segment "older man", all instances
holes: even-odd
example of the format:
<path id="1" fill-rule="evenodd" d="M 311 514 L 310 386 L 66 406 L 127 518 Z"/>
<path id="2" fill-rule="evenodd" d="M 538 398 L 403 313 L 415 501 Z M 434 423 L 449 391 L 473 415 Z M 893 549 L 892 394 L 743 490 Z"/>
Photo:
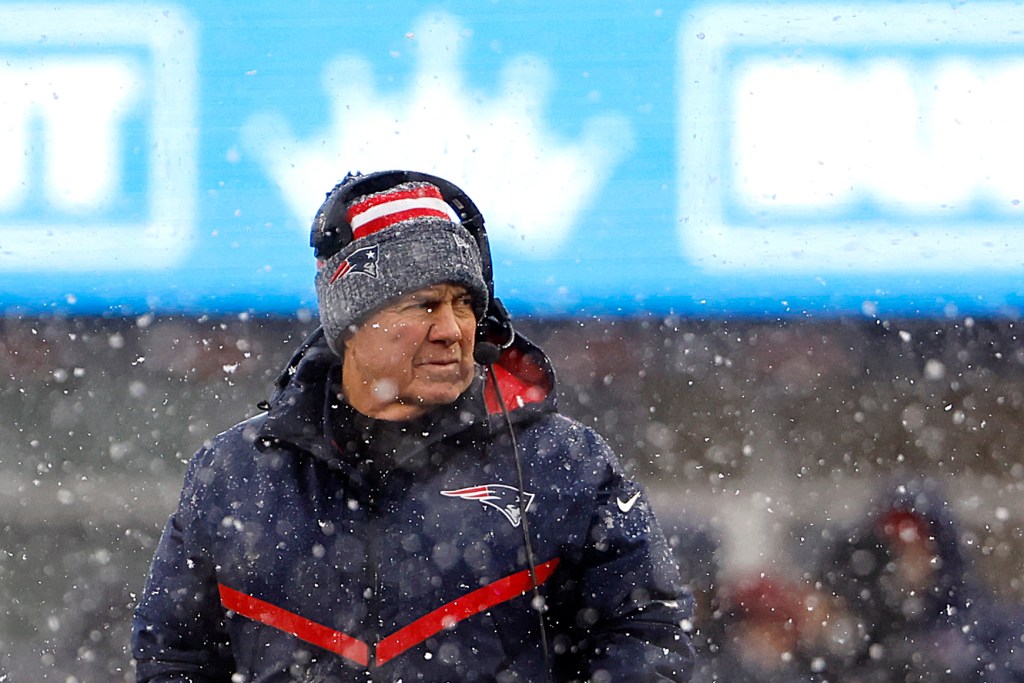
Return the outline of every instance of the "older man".
<path id="1" fill-rule="evenodd" d="M 300 349 L 281 376 L 265 412 L 219 435 L 196 453 L 188 468 L 179 507 L 167 524 L 136 614 L 132 643 L 140 681 L 683 681 L 689 678 L 693 651 L 684 626 L 691 608 L 643 489 L 624 477 L 617 458 L 594 431 L 556 412 L 553 371 L 541 350 L 513 330 L 506 311 L 493 296 L 490 258 L 482 219 L 469 199 L 450 182 L 420 173 L 395 171 L 348 177 L 330 192 L 312 227 L 318 265 L 316 281 L 322 327 Z"/>

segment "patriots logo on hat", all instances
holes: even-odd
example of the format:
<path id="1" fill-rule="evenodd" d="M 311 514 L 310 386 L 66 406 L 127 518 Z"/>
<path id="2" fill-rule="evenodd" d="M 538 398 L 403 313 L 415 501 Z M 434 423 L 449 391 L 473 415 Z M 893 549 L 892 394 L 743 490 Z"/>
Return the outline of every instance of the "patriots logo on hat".
<path id="1" fill-rule="evenodd" d="M 461 498 L 467 500 L 474 500 L 497 510 L 510 522 L 513 527 L 519 527 L 521 522 L 521 514 L 529 509 L 535 497 L 534 493 L 522 492 L 522 498 L 525 502 L 524 510 L 520 510 L 520 490 L 514 487 L 500 484 L 487 484 L 439 492 L 444 496 Z"/>
<path id="2" fill-rule="evenodd" d="M 339 279 L 351 273 L 361 273 L 374 278 L 378 277 L 377 266 L 379 251 L 379 245 L 374 245 L 356 250 L 340 263 L 330 280 L 332 284 Z"/>

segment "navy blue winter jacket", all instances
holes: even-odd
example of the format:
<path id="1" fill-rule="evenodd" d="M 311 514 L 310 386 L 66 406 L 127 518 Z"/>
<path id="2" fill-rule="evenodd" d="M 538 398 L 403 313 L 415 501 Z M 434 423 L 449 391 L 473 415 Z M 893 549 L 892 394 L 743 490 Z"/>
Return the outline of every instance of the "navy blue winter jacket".
<path id="1" fill-rule="evenodd" d="M 340 361 L 317 336 L 301 349 L 281 378 L 267 411 L 215 437 L 190 460 L 178 508 L 165 527 L 134 621 L 133 646 L 139 681 L 246 681 L 546 681 L 688 681 L 693 651 L 683 626 L 691 607 L 643 489 L 624 477 L 616 457 L 594 431 L 556 413 L 552 371 L 540 350 L 521 337 L 494 367 L 521 460 L 524 486 L 520 489 L 512 440 L 492 383 L 482 374 L 457 402 L 411 423 L 386 423 L 359 416 L 339 399 Z M 531 571 L 520 510 L 525 508 L 534 567 Z M 545 652 L 537 608 L 543 611 Z"/>

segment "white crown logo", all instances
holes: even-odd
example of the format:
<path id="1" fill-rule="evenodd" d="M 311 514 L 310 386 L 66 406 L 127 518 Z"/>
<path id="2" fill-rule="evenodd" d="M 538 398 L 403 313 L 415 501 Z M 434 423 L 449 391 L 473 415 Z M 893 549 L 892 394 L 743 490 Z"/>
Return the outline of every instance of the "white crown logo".
<path id="1" fill-rule="evenodd" d="M 509 62 L 502 71 L 498 96 L 490 100 L 463 87 L 458 56 L 468 34 L 453 17 L 445 14 L 422 15 L 410 37 L 419 57 L 409 91 L 392 95 L 375 90 L 371 64 L 359 57 L 341 56 L 325 67 L 323 83 L 333 99 L 334 117 L 325 130 L 304 140 L 298 139 L 280 115 L 269 113 L 255 115 L 243 126 L 243 147 L 259 159 L 279 186 L 290 210 L 305 228 L 329 187 L 348 171 L 407 169 L 429 172 L 451 180 L 464 189 L 485 214 L 492 246 L 537 258 L 547 258 L 564 242 L 582 210 L 590 203 L 632 145 L 632 129 L 625 117 L 614 115 L 593 116 L 584 123 L 578 142 L 564 142 L 541 125 L 543 110 L 553 79 L 544 61 L 523 55 Z"/>

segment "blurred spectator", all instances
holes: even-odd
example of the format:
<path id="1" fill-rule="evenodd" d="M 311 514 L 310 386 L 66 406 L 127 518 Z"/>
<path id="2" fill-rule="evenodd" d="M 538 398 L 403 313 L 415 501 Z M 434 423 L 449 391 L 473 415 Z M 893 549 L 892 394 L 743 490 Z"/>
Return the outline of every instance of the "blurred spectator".
<path id="1" fill-rule="evenodd" d="M 722 583 L 719 553 L 722 541 L 710 523 L 662 514 L 660 518 L 684 583 L 690 588 L 695 600 L 693 640 L 698 655 L 692 683 L 839 681 L 835 673 L 843 671 L 863 638 L 858 619 L 847 610 L 844 602 L 813 586 L 803 578 L 782 578 L 783 571 Z"/>
<path id="2" fill-rule="evenodd" d="M 807 609 L 812 591 L 804 582 L 763 575 L 722 586 L 722 628 L 724 638 L 720 652 L 713 662 L 714 676 L 708 680 L 725 682 L 740 681 L 751 683 L 806 683 L 823 680 L 815 675 L 812 658 L 802 645 L 810 629 L 815 629 L 812 618 L 813 613 Z"/>
<path id="3" fill-rule="evenodd" d="M 884 490 L 850 534 L 842 535 L 826 558 L 822 573 L 824 585 L 859 618 L 865 634 L 840 679 L 854 683 L 922 682 L 929 681 L 985 682 L 1024 681 L 1020 620 L 1012 611 L 996 606 L 993 594 L 977 578 L 960 542 L 958 524 L 940 485 L 931 479 L 919 478 L 897 483 Z"/>

